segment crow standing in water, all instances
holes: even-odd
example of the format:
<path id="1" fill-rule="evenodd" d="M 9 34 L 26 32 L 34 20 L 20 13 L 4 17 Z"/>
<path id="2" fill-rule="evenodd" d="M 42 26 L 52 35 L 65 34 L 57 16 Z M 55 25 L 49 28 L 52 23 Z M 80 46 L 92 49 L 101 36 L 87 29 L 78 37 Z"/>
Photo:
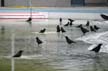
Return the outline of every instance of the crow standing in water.
<path id="1" fill-rule="evenodd" d="M 84 36 L 87 32 L 88 32 L 90 31 L 85 28 L 81 26 L 80 28 Z"/>
<path id="2" fill-rule="evenodd" d="M 70 22 L 68 22 L 63 26 L 69 26 Z"/>
<path id="3" fill-rule="evenodd" d="M 66 32 L 63 27 L 61 27 L 61 31 L 62 33 Z"/>
<path id="4" fill-rule="evenodd" d="M 108 20 L 108 16 L 103 14 L 99 15 L 105 20 Z"/>
<path id="5" fill-rule="evenodd" d="M 70 22 L 70 26 L 72 26 L 74 21 L 75 20 L 73 20 L 69 18 L 68 19 Z"/>
<path id="6" fill-rule="evenodd" d="M 82 24 L 78 25 L 77 24 L 76 28 L 81 28 L 82 26 Z"/>
<path id="7" fill-rule="evenodd" d="M 71 22 L 72 22 L 75 21 L 69 18 L 67 19 Z"/>
<path id="8" fill-rule="evenodd" d="M 43 43 L 42 40 L 39 39 L 39 37 L 36 37 L 36 41 L 38 45 L 42 44 Z"/>
<path id="9" fill-rule="evenodd" d="M 60 18 L 59 21 L 60 21 L 60 25 L 62 25 L 62 18 Z"/>
<path id="10" fill-rule="evenodd" d="M 32 18 L 30 17 L 25 21 L 27 22 L 31 22 L 32 20 Z"/>
<path id="11" fill-rule="evenodd" d="M 56 28 L 58 33 L 59 32 L 61 31 L 61 30 L 59 25 L 58 24 Z"/>
<path id="12" fill-rule="evenodd" d="M 65 36 L 66 42 L 69 44 L 76 43 L 76 42 L 70 39 L 68 38 L 70 37 Z"/>
<path id="13" fill-rule="evenodd" d="M 94 48 L 91 50 L 89 51 L 95 51 L 93 52 L 98 53 L 100 51 L 101 47 L 103 44 L 101 43 L 99 44 Z"/>
<path id="14" fill-rule="evenodd" d="M 90 25 L 90 29 L 92 32 L 96 32 L 96 30 L 91 26 Z"/>
<path id="15" fill-rule="evenodd" d="M 88 22 L 87 20 L 86 26 L 88 27 L 90 24 L 89 20 Z"/>
<path id="16" fill-rule="evenodd" d="M 45 33 L 46 29 L 45 28 L 41 30 L 40 31 L 39 33 Z"/>
<path id="17" fill-rule="evenodd" d="M 94 25 L 94 29 L 96 29 L 96 30 L 100 29 L 98 26 Z"/>
<path id="18" fill-rule="evenodd" d="M 13 57 L 21 57 L 21 56 L 23 52 L 23 50 L 21 50 L 17 52 Z"/>

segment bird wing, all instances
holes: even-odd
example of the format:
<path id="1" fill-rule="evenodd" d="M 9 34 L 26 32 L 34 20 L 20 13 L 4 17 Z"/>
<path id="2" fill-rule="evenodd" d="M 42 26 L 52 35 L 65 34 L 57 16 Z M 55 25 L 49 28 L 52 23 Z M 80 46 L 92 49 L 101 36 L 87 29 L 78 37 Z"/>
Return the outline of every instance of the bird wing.
<path id="1" fill-rule="evenodd" d="M 106 44 L 108 43 L 108 39 L 107 38 L 108 36 L 106 36 L 108 33 L 108 32 L 103 32 L 99 33 L 96 33 L 92 34 L 94 33 L 81 37 L 74 39 L 77 41 L 82 41 L 86 43 L 93 44 L 103 43 Z"/>
<path id="2" fill-rule="evenodd" d="M 82 28 L 86 31 L 84 32 L 88 32 L 90 31 L 85 28 Z"/>
<path id="3" fill-rule="evenodd" d="M 108 44 L 105 44 L 101 46 L 100 52 L 108 53 Z M 98 44 L 94 44 L 90 46 L 89 46 L 88 50 L 91 50 L 89 51 L 94 50 L 95 50 L 95 48 L 97 45 Z"/>
<path id="4" fill-rule="evenodd" d="M 46 29 L 42 29 L 42 31 L 41 29 L 39 33 L 44 33 Z"/>
<path id="5" fill-rule="evenodd" d="M 100 15 L 103 19 L 108 20 L 108 16 L 103 14 Z"/>
<path id="6" fill-rule="evenodd" d="M 42 40 L 39 39 L 38 41 L 39 43 L 43 43 Z"/>

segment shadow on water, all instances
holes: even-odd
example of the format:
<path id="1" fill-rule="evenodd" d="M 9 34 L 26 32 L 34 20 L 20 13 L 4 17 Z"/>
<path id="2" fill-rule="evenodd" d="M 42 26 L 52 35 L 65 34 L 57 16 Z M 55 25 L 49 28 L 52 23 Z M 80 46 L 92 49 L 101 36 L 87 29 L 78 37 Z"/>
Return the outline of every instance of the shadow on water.
<path id="1" fill-rule="evenodd" d="M 106 65 L 107 61 L 107 58 L 102 57 L 98 56 L 97 56 L 92 60 L 94 60 L 93 65 L 93 71 L 107 71 L 107 69 L 108 65 Z"/>
<path id="2" fill-rule="evenodd" d="M 5 35 L 6 31 L 5 26 L 1 26 L 0 32 L 1 30 L 0 34 L 1 32 L 0 36 L 0 40 L 1 38 L 3 40 L 5 37 Z"/>
<path id="3" fill-rule="evenodd" d="M 28 22 L 29 26 L 32 27 L 32 22 L 30 22 L 32 21 Z"/>

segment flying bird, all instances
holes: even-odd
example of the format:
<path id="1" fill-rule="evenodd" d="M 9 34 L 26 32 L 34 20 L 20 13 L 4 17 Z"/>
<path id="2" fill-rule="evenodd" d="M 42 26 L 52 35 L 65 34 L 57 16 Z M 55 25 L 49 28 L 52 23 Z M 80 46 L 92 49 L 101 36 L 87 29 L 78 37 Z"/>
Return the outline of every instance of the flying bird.
<path id="1" fill-rule="evenodd" d="M 101 43 L 99 44 L 94 48 L 91 50 L 89 51 L 95 51 L 93 52 L 98 53 L 100 51 L 101 47 L 103 44 Z"/>
<path id="2" fill-rule="evenodd" d="M 30 17 L 25 21 L 27 22 L 31 22 L 32 20 L 32 18 Z"/>
<path id="3" fill-rule="evenodd" d="M 105 20 L 108 20 L 108 16 L 103 14 L 99 15 Z"/>
<path id="4" fill-rule="evenodd" d="M 39 33 L 45 33 L 46 29 L 45 28 L 41 30 L 40 31 Z"/>
<path id="5" fill-rule="evenodd" d="M 58 24 L 56 28 L 58 33 L 59 32 L 61 31 L 61 30 L 59 25 Z"/>
<path id="6" fill-rule="evenodd" d="M 17 52 L 13 57 L 21 57 L 21 56 L 23 52 L 23 50 L 21 50 Z"/>
<path id="7" fill-rule="evenodd" d="M 69 37 L 65 36 L 66 41 L 68 44 L 77 43 L 69 38 Z"/>
<path id="8" fill-rule="evenodd" d="M 36 37 L 36 41 L 38 45 L 42 44 L 43 43 L 42 40 L 39 39 L 39 37 Z"/>

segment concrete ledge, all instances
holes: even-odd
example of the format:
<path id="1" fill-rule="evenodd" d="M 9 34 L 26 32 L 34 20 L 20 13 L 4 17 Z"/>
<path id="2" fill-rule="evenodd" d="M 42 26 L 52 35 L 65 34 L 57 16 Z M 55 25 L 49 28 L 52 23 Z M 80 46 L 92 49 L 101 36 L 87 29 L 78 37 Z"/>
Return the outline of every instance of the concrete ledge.
<path id="1" fill-rule="evenodd" d="M 108 8 L 106 7 L 75 7 L 69 8 L 71 7 L 67 8 L 63 7 L 65 8 L 53 8 L 55 7 L 51 8 L 50 7 L 48 8 L 32 8 L 32 11 L 31 8 L 2 8 L 0 9 L 0 13 L 11 13 L 11 15 L 7 15 L 3 14 L 6 16 L 5 18 L 22 18 L 22 15 L 19 14 L 23 13 L 24 18 L 28 18 L 28 14 L 29 16 L 31 11 L 34 19 L 35 18 L 35 19 L 38 18 L 42 18 L 53 19 L 57 19 L 61 17 L 65 19 L 68 18 L 77 19 L 82 20 L 80 19 L 89 20 L 103 20 L 100 16 L 101 13 L 108 15 Z M 43 16 L 45 17 L 36 17 L 37 16 L 33 14 L 35 13 L 39 13 L 39 12 L 43 13 L 46 12 L 47 17 Z M 0 18 L 4 18 L 4 16 L 2 16 L 4 15 L 0 16 Z M 24 14 L 27 13 L 26 15 Z"/>

